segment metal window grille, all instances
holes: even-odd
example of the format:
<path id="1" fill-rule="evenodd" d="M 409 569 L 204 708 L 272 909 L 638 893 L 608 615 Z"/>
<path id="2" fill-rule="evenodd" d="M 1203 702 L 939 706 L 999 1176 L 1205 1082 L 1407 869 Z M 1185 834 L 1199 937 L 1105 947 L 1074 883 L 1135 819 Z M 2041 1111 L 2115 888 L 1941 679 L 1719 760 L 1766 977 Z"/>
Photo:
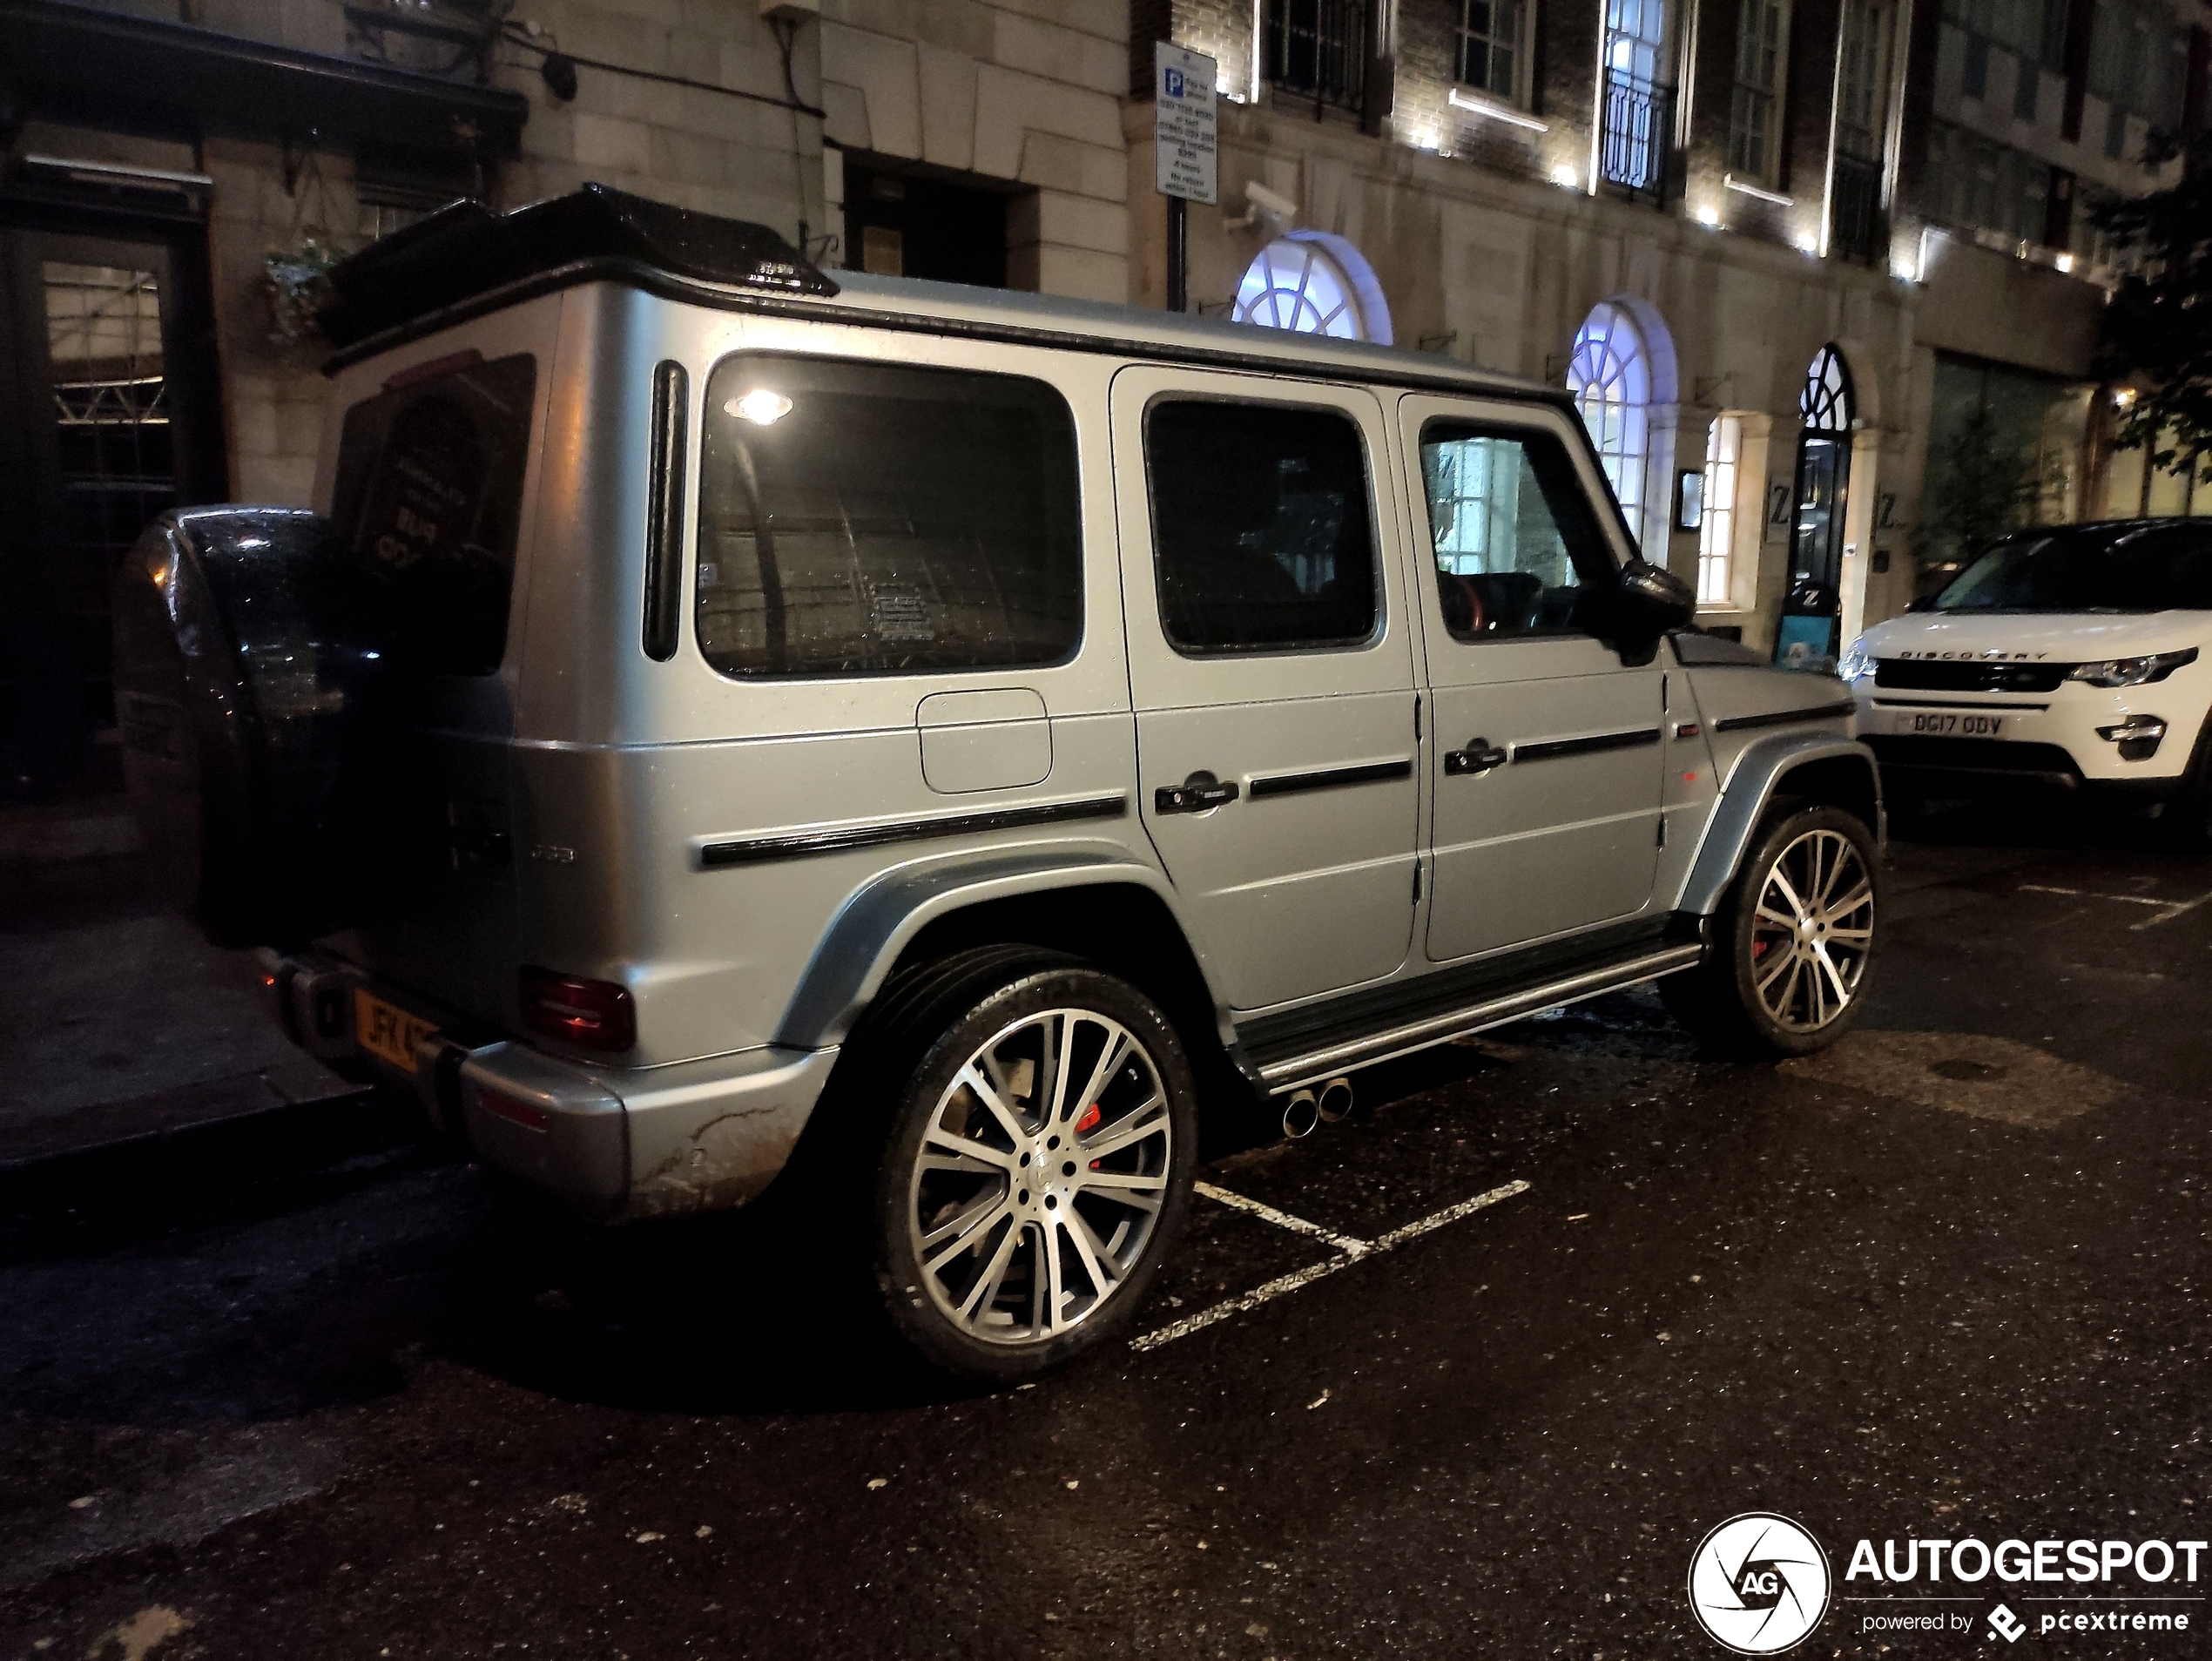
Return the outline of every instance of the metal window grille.
<path id="1" fill-rule="evenodd" d="M 1265 78 L 1277 90 L 1312 98 L 1317 117 L 1328 107 L 1337 107 L 1359 112 L 1364 110 L 1366 64 L 1370 48 L 1366 0 L 1265 0 L 1262 46 Z"/>
<path id="2" fill-rule="evenodd" d="M 1661 200 L 1664 193 L 1668 145 L 1670 138 L 1672 89 L 1616 69 L 1606 71 L 1601 151 L 1601 176 L 1608 184 L 1622 187 L 1634 195 Z"/>
<path id="3" fill-rule="evenodd" d="M 1666 0 L 1607 0 L 1601 121 L 1600 174 L 1606 182 L 1656 202 L 1663 200 L 1672 125 L 1672 89 L 1658 82 L 1668 32 Z"/>
<path id="4" fill-rule="evenodd" d="M 1830 251 L 1844 258 L 1873 261 L 1881 244 L 1881 165 L 1877 162 L 1839 152 L 1835 158 L 1831 210 Z"/>

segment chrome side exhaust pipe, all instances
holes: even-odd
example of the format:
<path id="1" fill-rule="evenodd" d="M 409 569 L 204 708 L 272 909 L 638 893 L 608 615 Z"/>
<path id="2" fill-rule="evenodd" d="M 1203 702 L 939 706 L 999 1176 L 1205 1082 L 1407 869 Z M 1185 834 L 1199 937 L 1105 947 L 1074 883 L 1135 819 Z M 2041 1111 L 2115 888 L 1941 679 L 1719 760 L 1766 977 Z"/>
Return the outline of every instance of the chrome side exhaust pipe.
<path id="1" fill-rule="evenodd" d="M 1285 1104 L 1281 1122 L 1284 1136 L 1292 1139 L 1299 1139 L 1312 1134 L 1320 1121 L 1320 1114 L 1316 1093 L 1312 1089 L 1302 1089 L 1291 1094 Z"/>
<path id="2" fill-rule="evenodd" d="M 1339 1123 L 1350 1115 L 1355 1104 L 1354 1090 L 1351 1080 L 1345 1077 L 1339 1077 L 1323 1084 L 1318 1090 L 1316 1103 L 1318 1117 L 1324 1123 L 1332 1124 Z"/>

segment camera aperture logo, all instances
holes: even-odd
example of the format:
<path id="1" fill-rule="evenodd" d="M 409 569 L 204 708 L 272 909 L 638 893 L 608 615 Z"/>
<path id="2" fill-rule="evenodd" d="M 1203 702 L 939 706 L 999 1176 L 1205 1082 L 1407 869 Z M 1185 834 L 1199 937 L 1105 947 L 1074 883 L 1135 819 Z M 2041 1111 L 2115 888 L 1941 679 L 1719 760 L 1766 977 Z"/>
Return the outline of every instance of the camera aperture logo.
<path id="1" fill-rule="evenodd" d="M 1689 1602 L 1695 1617 L 1709 1636 L 1732 1651 L 1747 1655 L 1772 1655 L 1795 1646 L 1815 1628 L 1828 1607 L 1831 1592 L 1831 1572 L 1823 1550 L 1810 1533 L 1796 1523 L 1774 1514 L 1746 1513 L 1723 1523 L 1707 1535 L 1694 1555 L 1689 1578 Z"/>

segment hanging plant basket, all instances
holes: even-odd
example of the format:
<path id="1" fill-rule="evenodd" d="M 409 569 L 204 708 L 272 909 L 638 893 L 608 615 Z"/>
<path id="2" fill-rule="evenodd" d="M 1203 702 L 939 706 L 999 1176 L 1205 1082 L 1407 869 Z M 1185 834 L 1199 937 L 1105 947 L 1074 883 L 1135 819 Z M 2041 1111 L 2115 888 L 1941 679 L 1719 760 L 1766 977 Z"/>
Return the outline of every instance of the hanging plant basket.
<path id="1" fill-rule="evenodd" d="M 330 300 L 329 273 L 345 255 L 327 239 L 307 232 L 289 248 L 273 249 L 265 256 L 263 286 L 271 316 L 271 340 L 282 345 L 320 341 L 322 338 L 315 316 Z"/>

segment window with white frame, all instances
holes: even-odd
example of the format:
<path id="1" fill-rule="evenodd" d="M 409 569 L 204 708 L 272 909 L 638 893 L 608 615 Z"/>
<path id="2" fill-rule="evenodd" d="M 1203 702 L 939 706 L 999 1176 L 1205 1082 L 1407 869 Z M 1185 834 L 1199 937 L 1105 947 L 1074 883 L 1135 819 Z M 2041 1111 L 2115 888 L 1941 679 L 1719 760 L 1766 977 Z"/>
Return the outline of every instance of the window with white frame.
<path id="1" fill-rule="evenodd" d="M 1881 159 L 1886 117 L 1890 29 L 1889 8 L 1879 0 L 1846 0 L 1841 37 L 1841 61 L 1838 72 L 1838 148 L 1845 155 L 1870 161 Z M 2031 78 L 2039 72 L 2033 60 L 2023 60 L 2021 73 Z"/>
<path id="2" fill-rule="evenodd" d="M 1595 307 L 1575 336 L 1566 381 L 1633 533 L 1641 540 L 1649 444 L 1650 359 L 1642 335 L 1625 307 L 1608 300 Z"/>
<path id="3" fill-rule="evenodd" d="M 1527 0 L 1460 0 L 1457 34 L 1455 76 L 1460 84 L 1511 105 L 1525 103 L 1523 71 L 1527 55 L 1523 48 L 1522 31 L 1530 6 Z"/>
<path id="4" fill-rule="evenodd" d="M 1706 456 L 1697 572 L 1697 604 L 1702 607 L 1727 607 L 1732 603 L 1733 559 L 1739 463 L 1743 442 L 1742 420 L 1737 415 L 1723 415 L 1710 426 Z"/>
<path id="5" fill-rule="evenodd" d="M 1730 172 L 1761 184 L 1773 184 L 1777 157 L 1787 14 L 1784 0 L 1741 0 L 1729 148 Z"/>

